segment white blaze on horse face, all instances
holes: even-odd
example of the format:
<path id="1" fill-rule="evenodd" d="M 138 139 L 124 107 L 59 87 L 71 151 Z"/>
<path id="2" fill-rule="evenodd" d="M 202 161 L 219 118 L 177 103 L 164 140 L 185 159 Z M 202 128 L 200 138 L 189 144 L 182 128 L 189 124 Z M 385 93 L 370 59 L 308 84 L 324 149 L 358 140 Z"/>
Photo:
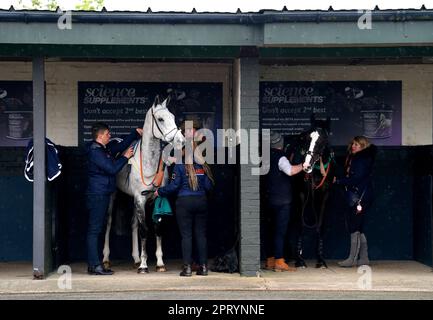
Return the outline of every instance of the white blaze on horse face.
<path id="1" fill-rule="evenodd" d="M 312 158 L 312 154 L 314 150 L 316 143 L 320 135 L 319 135 L 318 131 L 314 131 L 310 134 L 311 140 L 310 145 L 308 151 L 308 153 L 303 164 L 303 170 L 308 173 L 310 173 L 312 170 L 312 165 L 310 165 Z"/>
<path id="2" fill-rule="evenodd" d="M 162 104 L 152 106 L 152 110 L 154 119 L 153 119 L 156 123 L 153 129 L 153 133 L 155 137 L 172 144 L 177 148 L 181 148 L 184 142 L 184 138 L 182 134 L 176 125 L 174 115 L 170 112 L 166 106 L 167 102 L 167 98 Z"/>

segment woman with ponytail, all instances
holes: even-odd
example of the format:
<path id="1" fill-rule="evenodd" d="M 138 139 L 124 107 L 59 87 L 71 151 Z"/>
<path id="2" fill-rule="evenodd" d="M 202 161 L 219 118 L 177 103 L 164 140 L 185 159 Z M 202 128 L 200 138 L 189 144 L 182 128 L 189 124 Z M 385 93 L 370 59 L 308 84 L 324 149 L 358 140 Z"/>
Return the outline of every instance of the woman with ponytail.
<path id="1" fill-rule="evenodd" d="M 186 153 L 183 158 L 183 163 L 176 163 L 173 172 L 170 184 L 160 188 L 155 191 L 155 195 L 164 197 L 177 194 L 176 207 L 176 216 L 182 240 L 182 245 L 183 269 L 179 276 L 191 276 L 193 237 L 194 236 L 195 244 L 197 249 L 199 268 L 196 274 L 204 276 L 208 275 L 207 258 L 207 220 L 208 210 L 207 193 L 213 188 L 214 182 L 213 176 L 209 166 L 200 155 L 195 154 L 193 158 L 196 145 L 193 139 L 186 139 L 187 143 L 185 147 Z M 188 148 L 193 151 L 188 153 Z"/>

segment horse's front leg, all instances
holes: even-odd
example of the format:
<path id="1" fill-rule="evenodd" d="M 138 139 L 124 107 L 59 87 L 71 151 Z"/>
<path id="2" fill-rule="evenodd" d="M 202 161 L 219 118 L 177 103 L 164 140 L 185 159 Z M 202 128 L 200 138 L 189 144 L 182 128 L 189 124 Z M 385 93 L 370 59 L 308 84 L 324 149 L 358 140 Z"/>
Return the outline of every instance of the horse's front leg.
<path id="1" fill-rule="evenodd" d="M 110 198 L 110 201 L 108 211 L 108 215 L 107 224 L 106 228 L 104 245 L 103 252 L 103 265 L 105 269 L 110 269 L 111 267 L 111 263 L 109 259 L 110 251 L 109 245 L 110 239 L 110 235 L 112 220 L 113 206 L 115 195 L 114 193 Z"/>
<path id="2" fill-rule="evenodd" d="M 303 230 L 301 229 L 300 233 L 298 236 L 296 252 L 295 268 L 307 268 L 307 265 L 303 256 Z M 302 225 L 301 228 L 303 228 Z"/>
<path id="3" fill-rule="evenodd" d="M 317 243 L 316 244 L 316 253 L 317 257 L 316 268 L 321 268 L 325 269 L 328 268 L 327 264 L 324 258 L 324 255 L 323 250 L 324 252 L 323 243 L 323 229 L 324 231 L 323 222 L 324 216 L 327 202 L 329 194 L 326 190 L 324 192 L 320 198 L 320 208 L 317 227 L 316 230 Z"/>
<path id="4" fill-rule="evenodd" d="M 316 268 L 320 268 L 324 269 L 328 268 L 328 267 L 323 255 L 323 240 L 319 231 L 317 234 L 317 244 L 316 242 L 317 257 Z"/>
<path id="5" fill-rule="evenodd" d="M 300 214 L 300 222 L 298 235 L 296 249 L 296 254 L 295 267 L 298 268 L 307 268 L 307 265 L 303 256 L 303 248 L 304 226 L 304 214 L 305 208 L 307 204 L 306 201 L 308 201 L 304 193 L 301 193 L 300 196 L 301 211 Z"/>
<path id="6" fill-rule="evenodd" d="M 156 242 L 156 253 L 155 253 L 157 260 L 156 267 L 156 271 L 159 272 L 166 272 L 167 270 L 164 264 L 162 257 L 163 257 L 162 246 L 161 226 L 161 222 L 159 222 L 155 224 Z"/>
<path id="7" fill-rule="evenodd" d="M 135 198 L 135 216 L 137 217 L 138 225 L 138 230 L 140 237 L 141 243 L 141 247 L 140 264 L 138 268 L 137 272 L 142 274 L 145 273 L 149 273 L 147 262 L 147 257 L 148 259 L 146 248 L 147 229 L 145 221 L 145 205 L 146 199 L 140 196 Z"/>
<path id="8" fill-rule="evenodd" d="M 132 225 L 131 223 L 132 229 L 132 255 L 134 262 L 134 268 L 138 268 L 140 266 L 141 262 L 139 255 L 138 238 L 138 221 L 137 217 L 136 210 L 134 210 L 134 214 L 132 220 Z"/>

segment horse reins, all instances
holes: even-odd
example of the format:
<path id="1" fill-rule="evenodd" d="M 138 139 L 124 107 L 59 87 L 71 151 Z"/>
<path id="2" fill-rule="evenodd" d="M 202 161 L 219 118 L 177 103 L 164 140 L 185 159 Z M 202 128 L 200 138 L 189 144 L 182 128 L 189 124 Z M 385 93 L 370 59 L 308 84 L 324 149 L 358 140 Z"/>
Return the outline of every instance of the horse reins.
<path id="1" fill-rule="evenodd" d="M 325 166 L 327 166 L 325 173 L 325 174 L 322 178 L 320 183 L 316 186 L 313 181 L 312 174 L 308 174 L 309 178 L 310 180 L 311 178 L 311 188 L 312 189 L 308 188 L 308 192 L 303 206 L 301 215 L 302 219 L 302 222 L 304 226 L 311 229 L 314 228 L 320 227 L 322 222 L 321 216 L 318 217 L 314 204 L 314 191 L 320 189 L 323 185 L 326 180 L 330 170 L 331 164 L 333 157 L 331 156 L 328 162 Z M 316 220 L 313 225 L 309 225 L 305 222 L 304 215 L 305 209 L 308 202 L 310 196 L 310 192 L 311 192 L 312 202 L 312 210 L 314 211 L 314 215 L 316 218 Z M 315 169 L 313 165 L 313 170 Z M 318 219 L 320 221 L 317 221 L 317 217 Z M 312 152 L 311 155 L 313 154 Z"/>
<path id="2" fill-rule="evenodd" d="M 141 142 L 139 147 L 140 165 L 140 174 L 141 180 L 144 186 L 149 186 L 158 187 L 161 185 L 165 168 L 165 165 L 162 160 L 162 151 L 160 154 L 159 158 L 158 167 L 151 182 L 148 184 L 144 181 L 143 170 L 142 151 L 141 146 Z M 159 178 L 158 179 L 158 180 L 155 179 Z"/>
<path id="3" fill-rule="evenodd" d="M 141 136 L 141 141 L 139 146 L 140 166 L 139 171 L 140 169 L 140 176 L 142 184 L 147 187 L 149 186 L 158 187 L 161 185 L 163 178 L 165 168 L 165 164 L 162 159 L 162 152 L 160 152 L 157 170 L 156 171 L 152 180 L 148 185 L 144 180 L 143 172 L 142 153 L 141 143 L 143 138 Z M 166 138 L 169 134 L 175 130 L 179 130 L 176 128 L 174 128 L 164 135 L 164 133 L 159 126 L 156 118 L 155 113 L 152 106 L 152 134 L 155 139 L 156 137 L 154 131 L 154 127 L 155 125 L 163 137 L 166 142 L 170 143 L 175 139 L 176 134 L 174 134 L 171 140 L 167 142 Z"/>
<path id="4" fill-rule="evenodd" d="M 332 158 L 330 158 L 327 164 L 327 168 L 325 172 L 325 174 L 322 178 L 321 182 L 316 186 L 315 187 L 314 182 L 312 179 L 312 186 L 314 190 L 316 190 L 322 187 L 324 183 L 325 182 L 330 170 Z"/>

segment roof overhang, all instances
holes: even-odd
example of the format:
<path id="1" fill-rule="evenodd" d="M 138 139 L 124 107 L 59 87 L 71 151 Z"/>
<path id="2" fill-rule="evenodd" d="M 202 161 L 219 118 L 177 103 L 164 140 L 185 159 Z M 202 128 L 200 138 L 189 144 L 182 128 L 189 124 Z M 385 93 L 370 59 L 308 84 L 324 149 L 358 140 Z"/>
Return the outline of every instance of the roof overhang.
<path id="1" fill-rule="evenodd" d="M 422 54 L 432 55 L 430 47 L 433 43 L 433 10 L 399 10 L 373 11 L 371 29 L 359 28 L 358 21 L 363 13 L 356 10 L 348 11 L 291 11 L 283 12 L 263 11 L 256 13 L 219 14 L 215 13 L 194 13 L 190 14 L 160 13 L 72 12 L 70 29 L 58 24 L 64 17 L 62 13 L 34 11 L 0 11 L 0 57 L 31 57 L 35 55 L 84 58 L 102 57 L 125 58 L 175 58 L 192 57 L 219 58 L 238 57 L 245 48 L 255 47 L 262 57 L 314 56 L 319 57 L 357 54 L 361 57 L 376 54 L 384 56 L 406 54 L 410 56 Z"/>

